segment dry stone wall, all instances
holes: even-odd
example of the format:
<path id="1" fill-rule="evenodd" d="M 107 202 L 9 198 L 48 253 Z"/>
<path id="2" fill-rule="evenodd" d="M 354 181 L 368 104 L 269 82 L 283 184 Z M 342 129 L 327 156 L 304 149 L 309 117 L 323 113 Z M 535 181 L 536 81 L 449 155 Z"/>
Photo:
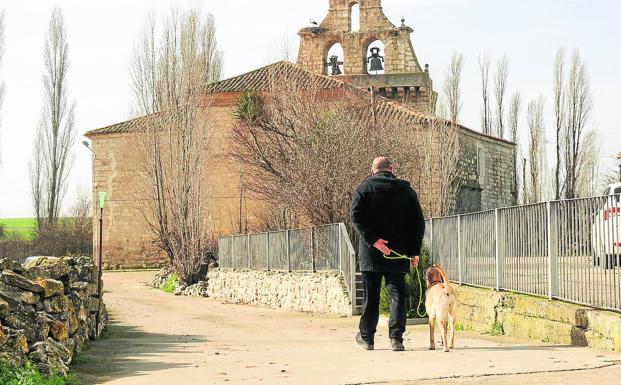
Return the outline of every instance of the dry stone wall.
<path id="1" fill-rule="evenodd" d="M 493 328 L 509 336 L 529 339 L 552 343 L 621 351 L 621 314 L 589 308 L 583 306 L 531 296 L 507 292 L 498 292 L 494 290 L 454 285 L 460 304 L 456 321 L 468 329 L 486 333 Z"/>
<path id="2" fill-rule="evenodd" d="M 229 303 L 254 305 L 298 311 L 343 315 L 351 315 L 351 302 L 341 274 L 337 272 L 319 272 L 315 273 L 305 272 L 280 272 L 249 270 L 238 270 L 222 268 L 218 268 L 209 270 L 208 277 L 208 295 L 213 298 L 217 298 Z"/>
<path id="3" fill-rule="evenodd" d="M 15 365 L 23 365 L 30 359 L 42 372 L 66 374 L 73 358 L 87 346 L 87 341 L 96 337 L 102 332 L 107 322 L 107 314 L 105 306 L 97 295 L 97 272 L 91 258 L 87 257 L 54 259 L 42 257 L 24 266 L 14 260 L 0 259 L 0 359 Z M 96 315 L 99 307 L 99 329 L 96 331 Z"/>

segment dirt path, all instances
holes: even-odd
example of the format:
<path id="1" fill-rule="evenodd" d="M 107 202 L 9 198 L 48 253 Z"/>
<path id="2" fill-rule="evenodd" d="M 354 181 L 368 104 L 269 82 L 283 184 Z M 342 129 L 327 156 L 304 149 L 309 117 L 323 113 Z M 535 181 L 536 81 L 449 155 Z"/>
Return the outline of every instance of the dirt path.
<path id="1" fill-rule="evenodd" d="M 176 297 L 145 287 L 144 283 L 152 276 L 152 272 L 134 273 L 105 273 L 106 301 L 112 317 L 111 336 L 94 343 L 73 368 L 85 384 L 142 385 L 197 384 L 335 384 L 379 383 L 408 384 L 413 380 L 418 384 L 452 383 L 465 384 L 513 384 L 534 383 L 557 384 L 580 383 L 617 384 L 621 375 L 621 367 L 610 365 L 621 361 L 621 354 L 561 346 L 541 346 L 465 333 L 457 334 L 457 349 L 450 353 L 426 351 L 427 329 L 423 326 L 408 329 L 405 344 L 408 351 L 401 353 L 390 352 L 386 331 L 381 328 L 376 339 L 376 351 L 366 352 L 358 349 L 353 342 L 357 319 L 304 314 L 244 306 L 222 304 L 212 299 Z M 582 371 L 504 376 L 498 374 L 563 371 L 577 369 Z M 439 378 L 460 376 L 447 382 Z"/>

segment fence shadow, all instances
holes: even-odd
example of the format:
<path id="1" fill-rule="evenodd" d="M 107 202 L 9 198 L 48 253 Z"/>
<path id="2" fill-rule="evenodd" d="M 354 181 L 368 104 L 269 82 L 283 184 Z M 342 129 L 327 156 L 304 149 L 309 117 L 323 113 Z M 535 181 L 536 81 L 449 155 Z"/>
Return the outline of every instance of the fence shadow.
<path id="1" fill-rule="evenodd" d="M 144 375 L 149 372 L 153 372 L 173 368 L 181 368 L 193 365 L 189 363 L 175 363 L 165 362 L 164 359 L 168 354 L 188 352 L 188 345 L 207 341 L 204 336 L 177 334 L 150 333 L 139 330 L 136 326 L 121 325 L 111 321 L 108 335 L 97 341 L 91 341 L 88 349 L 79 355 L 75 364 L 71 366 L 72 372 L 76 374 L 82 385 L 94 385 L 120 378 L 130 378 Z M 152 358 L 162 356 L 162 360 L 156 360 Z"/>

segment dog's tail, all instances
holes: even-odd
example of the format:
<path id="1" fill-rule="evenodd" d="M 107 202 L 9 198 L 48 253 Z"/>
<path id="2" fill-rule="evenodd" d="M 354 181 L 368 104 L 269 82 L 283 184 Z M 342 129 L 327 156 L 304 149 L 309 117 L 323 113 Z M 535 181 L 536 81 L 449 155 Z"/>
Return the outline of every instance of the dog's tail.
<path id="1" fill-rule="evenodd" d="M 441 275 L 444 283 L 444 293 L 447 295 L 449 295 L 448 289 L 450 284 L 449 281 L 448 276 L 444 269 L 438 265 L 435 265 L 436 269 L 437 268 Z"/>

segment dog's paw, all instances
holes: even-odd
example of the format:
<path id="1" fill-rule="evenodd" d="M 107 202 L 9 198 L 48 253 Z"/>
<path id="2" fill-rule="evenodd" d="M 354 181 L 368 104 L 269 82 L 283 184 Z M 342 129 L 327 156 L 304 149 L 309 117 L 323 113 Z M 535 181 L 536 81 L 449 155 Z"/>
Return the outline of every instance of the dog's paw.
<path id="1" fill-rule="evenodd" d="M 449 348 L 447 347 L 446 347 L 442 350 L 445 352 L 449 352 Z"/>

